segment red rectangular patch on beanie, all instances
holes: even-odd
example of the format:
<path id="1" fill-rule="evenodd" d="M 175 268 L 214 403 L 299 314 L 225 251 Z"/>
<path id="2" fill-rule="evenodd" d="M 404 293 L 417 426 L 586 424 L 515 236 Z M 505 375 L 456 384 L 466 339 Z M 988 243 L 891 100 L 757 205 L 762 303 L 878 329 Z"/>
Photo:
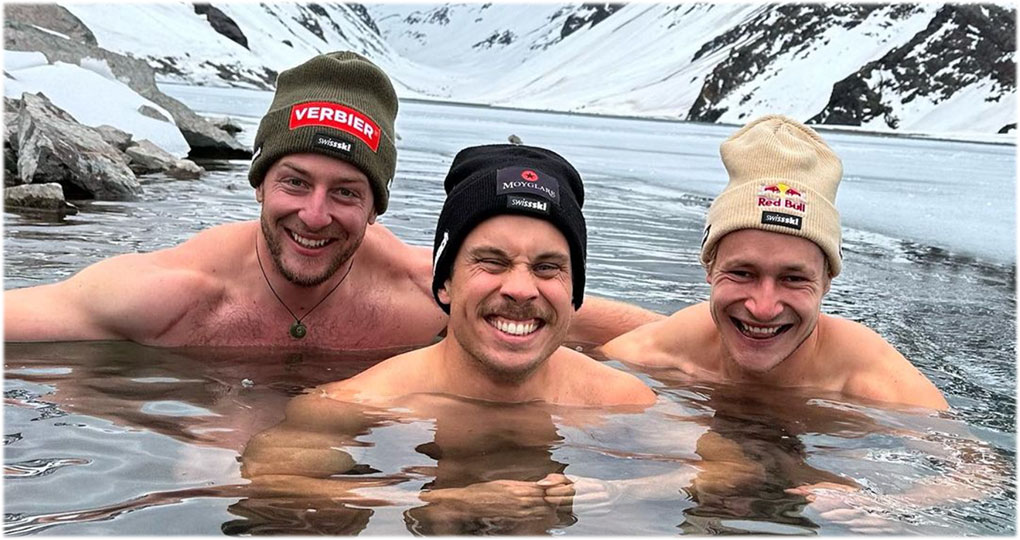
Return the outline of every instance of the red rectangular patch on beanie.
<path id="1" fill-rule="evenodd" d="M 381 131 L 376 123 L 366 115 L 356 110 L 337 103 L 318 101 L 297 104 L 292 106 L 289 124 L 291 130 L 301 127 L 312 126 L 324 126 L 351 134 L 367 144 L 373 152 L 377 151 L 381 135 Z"/>

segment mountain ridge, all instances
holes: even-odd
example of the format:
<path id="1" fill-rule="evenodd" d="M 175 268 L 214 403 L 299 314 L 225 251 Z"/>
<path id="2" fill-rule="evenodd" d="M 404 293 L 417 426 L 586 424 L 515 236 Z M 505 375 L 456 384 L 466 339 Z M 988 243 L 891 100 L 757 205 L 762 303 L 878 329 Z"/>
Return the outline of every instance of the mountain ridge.
<path id="1" fill-rule="evenodd" d="M 741 124 L 761 114 L 782 113 L 811 123 L 856 126 L 873 131 L 995 134 L 1016 130 L 1015 7 L 992 4 L 792 4 L 758 5 L 702 4 L 411 4 L 213 4 L 246 38 L 248 48 L 221 34 L 190 4 L 117 5 L 120 16 L 114 18 L 109 4 L 61 4 L 84 24 L 102 47 L 147 61 L 163 81 L 270 89 L 278 72 L 318 53 L 346 48 L 367 55 L 391 75 L 401 97 L 446 100 L 523 108 Z"/>

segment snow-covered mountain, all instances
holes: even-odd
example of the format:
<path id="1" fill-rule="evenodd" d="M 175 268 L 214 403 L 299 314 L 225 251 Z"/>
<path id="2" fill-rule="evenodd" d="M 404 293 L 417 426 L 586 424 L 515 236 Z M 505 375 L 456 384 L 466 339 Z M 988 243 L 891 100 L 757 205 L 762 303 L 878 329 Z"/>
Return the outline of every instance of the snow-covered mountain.
<path id="1" fill-rule="evenodd" d="M 93 4 L 69 3 L 62 5 L 87 27 L 101 48 L 146 60 L 164 81 L 270 88 L 277 73 L 319 52 L 346 49 L 366 54 L 392 75 L 401 97 L 423 97 L 515 107 L 737 123 L 765 113 L 783 113 L 809 122 L 949 135 L 991 134 L 1016 128 L 1015 8 L 1009 4 L 586 4 L 307 4 L 191 3 Z"/>

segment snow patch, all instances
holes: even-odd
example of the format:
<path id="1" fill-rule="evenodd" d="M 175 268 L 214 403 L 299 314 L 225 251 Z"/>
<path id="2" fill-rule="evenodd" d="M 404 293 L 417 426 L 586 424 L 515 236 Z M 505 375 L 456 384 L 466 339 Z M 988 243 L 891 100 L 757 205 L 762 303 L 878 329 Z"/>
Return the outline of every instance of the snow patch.
<path id="1" fill-rule="evenodd" d="M 9 62 L 4 69 L 14 77 L 5 81 L 4 96 L 20 98 L 23 93 L 42 93 L 58 107 L 66 111 L 82 124 L 94 127 L 105 124 L 113 126 L 133 135 L 134 140 L 147 139 L 177 157 L 185 157 L 191 148 L 175 124 L 161 121 L 139 114 L 138 109 L 143 105 L 154 108 L 167 116 L 172 117 L 163 108 L 141 96 L 119 81 L 109 79 L 92 71 L 76 65 L 61 62 L 43 65 L 21 62 L 29 67 L 11 70 Z M 13 52 L 5 51 L 5 61 L 12 56 Z M 21 56 L 18 61 L 29 60 Z"/>

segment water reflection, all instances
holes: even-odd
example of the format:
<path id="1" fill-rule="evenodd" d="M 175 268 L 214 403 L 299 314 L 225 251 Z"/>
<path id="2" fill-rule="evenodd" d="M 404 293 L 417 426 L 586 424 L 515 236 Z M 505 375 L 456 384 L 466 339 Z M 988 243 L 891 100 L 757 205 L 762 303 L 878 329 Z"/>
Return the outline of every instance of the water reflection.
<path id="1" fill-rule="evenodd" d="M 307 390 L 319 384 L 351 376 L 392 353 L 355 356 L 287 351 L 165 350 L 124 343 L 75 343 L 67 344 L 8 344 L 5 451 L 6 532 L 17 535 L 53 529 L 64 535 L 119 530 L 111 521 L 151 514 L 150 523 L 169 511 L 222 516 L 217 531 L 232 534 L 523 534 L 621 535 L 694 533 L 841 534 L 856 532 L 1004 534 L 1013 530 L 1015 447 L 1010 435 L 987 430 L 981 443 L 959 419 L 792 391 L 688 383 L 659 373 L 639 374 L 657 389 L 661 401 L 642 415 L 526 404 L 509 406 L 434 396 L 416 396 L 387 409 L 370 409 L 319 398 Z M 552 505 L 538 497 L 533 483 L 551 473 L 571 476 L 579 493 L 572 505 Z M 827 483 L 855 487 L 809 505 L 804 493 L 787 491 L 802 485 Z M 184 534 L 210 534 L 199 519 L 182 524 Z M 259 438 L 277 437 L 283 446 L 261 445 Z"/>

